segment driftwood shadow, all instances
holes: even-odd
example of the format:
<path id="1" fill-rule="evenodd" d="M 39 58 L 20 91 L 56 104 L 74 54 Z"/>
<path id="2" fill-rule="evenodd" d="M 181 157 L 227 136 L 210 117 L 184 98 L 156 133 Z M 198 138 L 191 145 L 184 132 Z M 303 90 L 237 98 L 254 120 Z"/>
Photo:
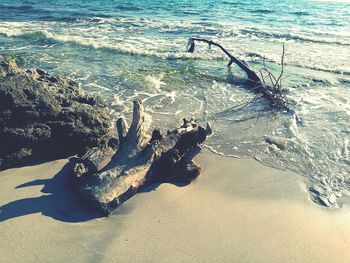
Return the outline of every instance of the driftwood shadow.
<path id="1" fill-rule="evenodd" d="M 36 213 L 40 213 L 45 216 L 47 216 L 59 221 L 72 223 L 79 222 L 83 222 L 104 216 L 99 210 L 89 206 L 72 188 L 70 179 L 71 165 L 69 162 L 51 179 L 40 179 L 27 182 L 16 187 L 15 190 L 20 188 L 43 185 L 41 192 L 44 194 L 39 197 L 27 198 L 13 201 L 0 207 L 0 222 L 2 222 L 14 218 L 28 215 Z"/>
<path id="2" fill-rule="evenodd" d="M 158 182 L 160 183 L 154 183 L 146 185 L 139 190 L 138 193 L 148 193 L 153 191 L 157 191 L 155 190 L 164 183 Z M 177 181 L 179 182 L 174 181 L 170 181 L 165 183 L 170 184 L 171 184 L 181 188 L 184 187 L 188 186 L 191 183 L 189 182 L 183 182 Z"/>

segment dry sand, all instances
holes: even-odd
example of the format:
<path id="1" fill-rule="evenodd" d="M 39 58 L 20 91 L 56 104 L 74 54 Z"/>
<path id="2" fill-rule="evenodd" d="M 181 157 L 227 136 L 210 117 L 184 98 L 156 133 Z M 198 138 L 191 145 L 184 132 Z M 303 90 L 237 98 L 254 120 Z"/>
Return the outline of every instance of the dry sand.
<path id="1" fill-rule="evenodd" d="M 292 173 L 280 171 L 266 167 L 253 160 L 243 160 L 216 156 L 204 150 L 197 159 L 203 168 L 201 176 L 189 186 L 179 187 L 165 183 L 152 191 L 138 194 L 121 206 L 114 214 L 107 218 L 101 217 L 96 210 L 90 208 L 70 190 L 65 164 L 67 160 L 61 160 L 36 166 L 8 170 L 0 173 L 0 262 L 328 262 L 350 262 L 350 210 L 347 205 L 341 209 L 325 209 L 309 202 L 302 177 Z"/>

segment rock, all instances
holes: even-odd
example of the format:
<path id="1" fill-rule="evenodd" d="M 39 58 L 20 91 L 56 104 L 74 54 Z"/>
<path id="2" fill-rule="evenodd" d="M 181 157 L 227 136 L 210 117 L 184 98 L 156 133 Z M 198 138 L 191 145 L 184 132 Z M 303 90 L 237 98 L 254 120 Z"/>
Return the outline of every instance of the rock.
<path id="1" fill-rule="evenodd" d="M 108 144 L 116 147 L 117 141 L 112 131 L 111 125 L 112 121 L 109 111 L 101 98 L 85 94 L 74 80 L 59 76 L 53 76 L 39 69 L 23 69 L 18 67 L 13 59 L 0 56 L 0 170 L 16 166 L 22 166 L 30 163 L 67 157 L 77 154 L 83 154 L 89 148 Z"/>

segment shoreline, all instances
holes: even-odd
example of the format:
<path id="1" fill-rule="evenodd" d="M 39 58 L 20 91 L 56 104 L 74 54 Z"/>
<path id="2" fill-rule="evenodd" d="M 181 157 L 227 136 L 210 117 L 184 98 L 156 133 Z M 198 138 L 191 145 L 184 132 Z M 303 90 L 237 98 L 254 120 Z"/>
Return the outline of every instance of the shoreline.
<path id="1" fill-rule="evenodd" d="M 304 178 L 291 172 L 282 171 L 267 167 L 254 160 L 218 156 L 204 149 L 195 159 L 202 167 L 201 175 L 188 186 L 180 187 L 170 184 L 163 184 L 151 191 L 144 191 L 135 195 L 108 217 L 103 217 L 78 197 L 69 187 L 69 181 L 65 165 L 68 160 L 59 160 L 34 166 L 10 169 L 0 172 L 1 187 L 0 207 L 0 233 L 4 241 L 0 249 L 0 253 L 5 262 L 59 262 L 71 260 L 73 256 L 76 262 L 214 262 L 306 262 L 345 262 L 350 256 L 349 246 L 350 242 L 350 211 L 346 205 L 340 209 L 331 209 L 318 206 L 310 201 L 304 183 Z"/>

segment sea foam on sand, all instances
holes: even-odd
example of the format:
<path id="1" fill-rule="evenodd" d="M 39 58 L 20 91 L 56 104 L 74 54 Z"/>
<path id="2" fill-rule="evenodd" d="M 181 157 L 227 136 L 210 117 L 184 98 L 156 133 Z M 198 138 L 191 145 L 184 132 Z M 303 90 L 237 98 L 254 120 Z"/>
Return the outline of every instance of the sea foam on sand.
<path id="1" fill-rule="evenodd" d="M 348 206 L 332 210 L 315 205 L 309 201 L 302 177 L 292 173 L 280 171 L 263 166 L 255 161 L 216 156 L 205 149 L 197 158 L 197 162 L 202 166 L 202 172 L 199 178 L 186 187 L 164 184 L 153 190 L 151 189 L 138 194 L 126 202 L 109 217 L 100 217 L 99 212 L 91 208 L 72 191 L 69 182 L 67 160 L 60 160 L 35 166 L 7 170 L 0 173 L 0 248 L 1 262 L 350 262 L 350 212 Z"/>

